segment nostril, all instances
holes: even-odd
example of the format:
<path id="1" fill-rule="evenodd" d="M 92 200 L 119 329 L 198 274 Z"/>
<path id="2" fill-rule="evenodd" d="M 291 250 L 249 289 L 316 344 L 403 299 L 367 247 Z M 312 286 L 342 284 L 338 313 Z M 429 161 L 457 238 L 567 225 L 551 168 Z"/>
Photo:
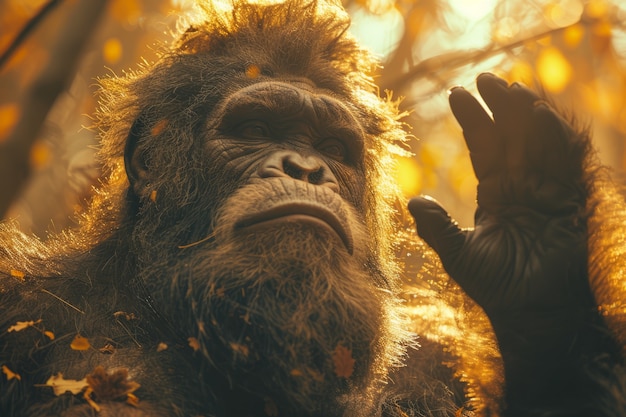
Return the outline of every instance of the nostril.
<path id="1" fill-rule="evenodd" d="M 285 160 L 283 163 L 283 172 L 288 176 L 295 179 L 302 180 L 304 175 L 303 171 L 292 164 Z"/>
<path id="2" fill-rule="evenodd" d="M 318 170 L 313 172 L 311 172 L 308 176 L 308 181 L 312 184 L 318 185 L 322 182 L 324 175 L 323 167 Z"/>

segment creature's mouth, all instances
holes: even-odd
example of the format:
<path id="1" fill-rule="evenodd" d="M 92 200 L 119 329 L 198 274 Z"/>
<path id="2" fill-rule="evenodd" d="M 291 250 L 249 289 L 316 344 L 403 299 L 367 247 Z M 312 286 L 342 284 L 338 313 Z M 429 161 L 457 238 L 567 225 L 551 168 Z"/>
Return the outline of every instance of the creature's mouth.
<path id="1" fill-rule="evenodd" d="M 336 234 L 342 242 L 351 255 L 353 252 L 353 246 L 352 237 L 344 222 L 337 215 L 327 208 L 321 205 L 308 202 L 289 202 L 291 203 L 280 204 L 245 218 L 235 224 L 235 229 L 245 228 L 259 225 L 268 226 L 274 223 L 292 222 L 303 223 L 309 223 L 319 227 L 328 229 Z"/>

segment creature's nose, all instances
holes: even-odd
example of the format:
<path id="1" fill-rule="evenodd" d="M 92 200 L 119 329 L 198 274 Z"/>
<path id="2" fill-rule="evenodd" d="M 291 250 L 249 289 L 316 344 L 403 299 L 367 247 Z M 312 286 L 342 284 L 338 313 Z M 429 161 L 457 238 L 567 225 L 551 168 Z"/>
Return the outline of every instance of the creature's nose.
<path id="1" fill-rule="evenodd" d="M 270 156 L 263 162 L 259 168 L 258 173 L 261 178 L 282 177 L 288 177 L 315 185 L 325 186 L 332 188 L 335 192 L 339 192 L 339 187 L 338 182 L 331 170 L 323 160 L 314 155 L 303 155 L 295 151 L 286 150 L 276 152 Z"/>

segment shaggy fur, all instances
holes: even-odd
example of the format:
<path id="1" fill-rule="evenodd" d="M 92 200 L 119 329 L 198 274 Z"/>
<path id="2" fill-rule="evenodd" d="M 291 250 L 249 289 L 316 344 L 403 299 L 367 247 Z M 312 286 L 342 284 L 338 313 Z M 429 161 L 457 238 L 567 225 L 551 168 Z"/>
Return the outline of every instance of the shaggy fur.
<path id="1" fill-rule="evenodd" d="M 394 206 L 400 195 L 388 168 L 405 137 L 396 103 L 381 97 L 370 76 L 378 63 L 346 33 L 349 22 L 344 12 L 334 4 L 291 0 L 279 5 L 261 6 L 236 0 L 229 12 L 206 5 L 203 14 L 158 61 L 124 78 L 102 79 L 102 106 L 98 114 L 102 142 L 99 154 L 106 174 L 78 228 L 55 235 L 45 242 L 20 234 L 12 223 L 0 225 L 0 414 L 4 417 L 95 416 L 132 417 L 214 416 L 399 417 L 472 415 L 466 396 L 473 397 L 477 414 L 497 414 L 500 402 L 497 371 L 482 368 L 496 362 L 491 339 L 469 332 L 466 327 L 481 327 L 479 318 L 458 330 L 462 340 L 436 336 L 443 322 L 434 315 L 412 316 L 399 296 L 403 286 L 394 252 L 399 226 Z M 354 139 L 349 160 L 324 162 L 337 181 L 338 192 L 291 179 L 255 177 L 256 168 L 272 153 L 303 144 L 234 139 L 227 134 L 238 124 L 238 108 L 260 103 L 286 120 L 312 110 L 316 131 L 329 126 Z M 234 231 L 244 217 L 291 198 L 331 209 L 349 236 L 341 238 L 326 228 L 287 222 L 271 230 Z M 622 366 L 600 356 L 584 363 L 596 395 L 592 409 L 613 417 L 624 400 Z M 50 377 L 75 381 L 79 388 L 72 393 L 54 392 Z M 438 299 L 422 293 L 422 308 L 462 298 L 455 290 Z M 594 288 L 601 287 L 603 264 L 593 257 Z M 566 415 L 574 408 L 568 404 L 558 410 L 539 410 L 534 415 Z M 83 379 L 97 376 L 105 381 L 101 385 L 80 386 Z M 87 338 L 89 346 L 77 345 L 77 336 Z M 446 365 L 460 358 L 456 372 Z M 443 274 L 430 270 L 428 280 Z M 101 366 L 111 377 L 93 371 Z"/>
<path id="2" fill-rule="evenodd" d="M 103 105 L 99 114 L 102 139 L 100 154 L 107 176 L 79 228 L 40 242 L 17 233 L 10 224 L 3 225 L 2 288 L 2 310 L 0 363 L 22 379 L 0 379 L 2 416 L 81 416 L 93 413 L 82 394 L 55 394 L 45 382 L 53 375 L 80 381 L 99 365 L 108 371 L 128 369 L 130 379 L 140 384 L 137 406 L 121 406 L 128 396 L 124 391 L 118 397 L 95 391 L 88 396 L 103 408 L 100 415 L 135 416 L 212 416 L 285 415 L 296 416 L 451 415 L 463 403 L 461 390 L 437 381 L 452 379 L 439 346 L 424 341 L 418 357 L 437 357 L 437 362 L 414 368 L 396 382 L 390 374 L 417 344 L 407 330 L 406 317 L 396 296 L 399 286 L 392 250 L 392 205 L 399 194 L 382 167 L 389 163 L 395 142 L 405 139 L 394 103 L 380 99 L 369 76 L 376 62 L 346 34 L 348 19 L 336 6 L 295 1 L 271 7 L 237 3 L 229 14 L 206 6 L 204 19 L 184 33 L 177 44 L 156 63 L 129 77 L 103 80 Z M 350 167 L 327 162 L 340 185 L 340 194 L 292 188 L 291 181 L 248 181 L 252 169 L 268 151 L 251 143 L 231 143 L 219 137 L 232 103 L 240 103 L 265 80 L 296 82 L 306 79 L 341 102 L 315 101 L 317 119 L 344 117 L 333 125 L 365 140 Z M 332 209 L 350 228 L 353 255 L 347 255 L 334 235 L 296 224 L 283 225 L 272 234 L 231 235 L 234 222 L 268 202 L 300 194 Z M 264 104 L 289 113 L 289 87 L 282 93 L 271 93 L 277 102 Z M 71 341 L 78 335 L 88 338 L 91 347 L 84 351 L 71 348 Z M 6 331 L 18 321 L 34 321 L 33 326 L 19 331 Z M 133 163 L 150 175 L 133 177 Z M 340 360 L 348 363 L 348 374 L 336 370 Z"/>

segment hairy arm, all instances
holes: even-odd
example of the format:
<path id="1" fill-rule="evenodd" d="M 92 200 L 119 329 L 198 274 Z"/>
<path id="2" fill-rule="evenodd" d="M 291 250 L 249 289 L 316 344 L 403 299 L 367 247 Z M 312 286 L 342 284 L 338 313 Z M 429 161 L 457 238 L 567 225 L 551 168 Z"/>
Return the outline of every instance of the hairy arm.
<path id="1" fill-rule="evenodd" d="M 618 347 L 602 320 L 588 282 L 587 261 L 587 228 L 586 224 L 588 189 L 585 166 L 589 143 L 586 132 L 577 132 L 534 92 L 517 84 L 510 85 L 491 74 L 482 74 L 477 81 L 479 92 L 493 114 L 493 120 L 475 98 L 462 88 L 452 89 L 449 99 L 452 111 L 462 127 L 476 175 L 479 181 L 474 229 L 462 230 L 435 201 L 425 198 L 412 199 L 408 207 L 415 218 L 419 235 L 437 251 L 446 270 L 485 311 L 492 323 L 504 361 L 506 386 L 506 416 L 613 415 L 604 412 L 624 405 L 607 403 L 615 370 L 621 360 Z M 609 369 L 607 378 L 598 375 L 598 368 Z"/>

